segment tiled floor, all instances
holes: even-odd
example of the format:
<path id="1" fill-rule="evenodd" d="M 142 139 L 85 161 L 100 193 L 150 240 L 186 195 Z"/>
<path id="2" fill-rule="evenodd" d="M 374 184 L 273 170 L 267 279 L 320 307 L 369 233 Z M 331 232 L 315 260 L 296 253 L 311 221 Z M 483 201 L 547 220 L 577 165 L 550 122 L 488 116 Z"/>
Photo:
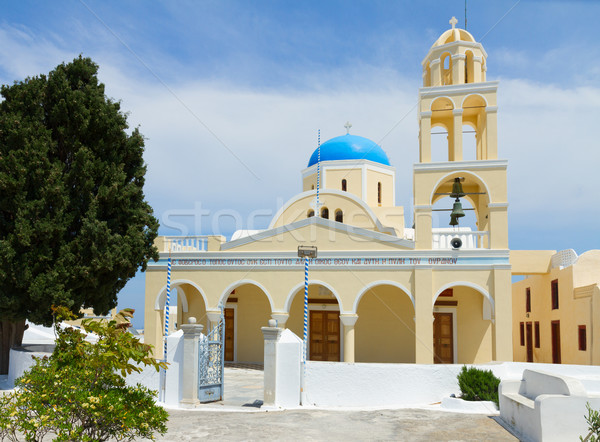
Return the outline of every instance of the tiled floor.
<path id="1" fill-rule="evenodd" d="M 259 409 L 263 402 L 263 375 L 262 366 L 257 364 L 238 364 L 228 363 L 225 367 L 224 392 L 224 399 L 220 401 L 203 404 L 199 407 L 218 407 L 225 406 L 228 408 L 234 407 L 255 408 Z"/>

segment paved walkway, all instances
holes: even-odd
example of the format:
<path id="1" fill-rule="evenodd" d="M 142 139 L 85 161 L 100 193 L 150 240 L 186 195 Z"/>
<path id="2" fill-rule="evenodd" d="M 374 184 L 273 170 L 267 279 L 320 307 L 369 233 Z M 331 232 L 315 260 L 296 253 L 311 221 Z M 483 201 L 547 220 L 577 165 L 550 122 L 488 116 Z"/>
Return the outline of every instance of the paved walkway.
<path id="1" fill-rule="evenodd" d="M 387 440 L 422 441 L 518 441 L 493 418 L 480 415 L 471 415 L 409 409 L 400 410 L 356 411 L 307 410 L 294 410 L 275 412 L 244 413 L 203 411 L 170 411 L 169 429 L 165 436 L 155 439 L 161 441 L 197 441 L 215 437 L 220 440 L 250 440 L 273 441 L 312 440 Z"/>
<path id="2" fill-rule="evenodd" d="M 316 440 L 391 440 L 414 441 L 517 441 L 514 437 L 498 423 L 497 419 L 485 416 L 412 409 L 367 411 L 354 410 L 350 411 L 314 409 L 304 409 L 268 412 L 259 410 L 263 399 L 263 371 L 254 366 L 230 366 L 225 369 L 225 401 L 203 404 L 197 410 L 169 410 L 168 432 L 163 436 L 156 437 L 160 441 L 195 441 L 207 438 L 217 438 L 221 440 L 256 440 L 267 441 Z"/>
<path id="3" fill-rule="evenodd" d="M 203 409 L 211 409 L 216 410 L 221 409 L 231 411 L 247 411 L 258 410 L 263 402 L 263 393 L 264 387 L 262 366 L 247 364 L 233 364 L 225 367 L 224 392 L 224 400 L 205 404 L 201 404 L 198 408 Z"/>

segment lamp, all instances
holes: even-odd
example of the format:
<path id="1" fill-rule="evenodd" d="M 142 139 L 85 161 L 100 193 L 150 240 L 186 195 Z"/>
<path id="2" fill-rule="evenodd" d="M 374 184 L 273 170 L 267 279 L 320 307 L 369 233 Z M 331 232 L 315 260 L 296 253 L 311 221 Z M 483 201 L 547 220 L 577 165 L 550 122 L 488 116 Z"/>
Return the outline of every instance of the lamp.
<path id="1" fill-rule="evenodd" d="M 303 258 L 316 258 L 317 256 L 317 247 L 315 246 L 298 246 L 298 257 Z M 464 212 L 463 215 L 464 217 Z"/>

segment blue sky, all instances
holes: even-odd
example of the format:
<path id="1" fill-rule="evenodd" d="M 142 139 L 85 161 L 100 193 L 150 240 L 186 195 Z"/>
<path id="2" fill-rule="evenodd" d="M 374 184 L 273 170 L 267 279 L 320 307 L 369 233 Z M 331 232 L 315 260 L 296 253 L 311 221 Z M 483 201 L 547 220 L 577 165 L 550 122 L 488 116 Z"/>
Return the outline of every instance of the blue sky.
<path id="1" fill-rule="evenodd" d="M 316 130 L 321 129 L 323 140 L 342 134 L 347 120 L 353 123 L 352 133 L 373 139 L 384 147 L 397 171 L 397 203 L 406 207 L 408 227 L 412 224 L 412 164 L 417 161 L 418 133 L 415 107 L 421 79 L 421 61 L 454 14 L 464 28 L 464 1 L 156 1 L 46 1 L 0 1 L 0 81 L 5 84 L 47 71 L 81 54 L 92 57 L 100 66 L 100 75 L 109 96 L 121 100 L 131 122 L 147 137 L 145 158 L 148 164 L 146 195 L 161 222 L 160 234 L 178 234 L 175 223 L 188 233 L 230 233 L 236 228 L 264 228 L 278 207 L 300 190 L 300 174 L 316 145 Z M 468 1 L 468 29 L 488 52 L 488 80 L 499 80 L 499 157 L 509 159 L 510 247 L 516 249 L 574 249 L 579 253 L 600 246 L 600 198 L 597 193 L 600 146 L 596 130 L 600 108 L 600 43 L 595 22 L 600 15 L 600 2 L 484 1 Z M 144 276 L 137 278 L 123 290 L 119 305 L 143 309 Z"/>

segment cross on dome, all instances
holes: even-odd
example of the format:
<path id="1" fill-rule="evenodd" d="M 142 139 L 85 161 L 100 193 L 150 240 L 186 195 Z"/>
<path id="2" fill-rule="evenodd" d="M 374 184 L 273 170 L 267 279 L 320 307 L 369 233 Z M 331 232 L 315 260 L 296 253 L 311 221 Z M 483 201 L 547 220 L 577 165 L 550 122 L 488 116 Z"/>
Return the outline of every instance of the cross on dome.
<path id="1" fill-rule="evenodd" d="M 343 126 L 346 128 L 347 132 L 348 135 L 349 133 L 349 131 L 352 126 L 353 125 L 349 122 L 345 122 L 347 123 Z"/>
<path id="2" fill-rule="evenodd" d="M 449 23 L 452 25 L 452 29 L 455 29 L 455 25 L 459 22 L 458 21 L 454 16 L 450 19 Z"/>

